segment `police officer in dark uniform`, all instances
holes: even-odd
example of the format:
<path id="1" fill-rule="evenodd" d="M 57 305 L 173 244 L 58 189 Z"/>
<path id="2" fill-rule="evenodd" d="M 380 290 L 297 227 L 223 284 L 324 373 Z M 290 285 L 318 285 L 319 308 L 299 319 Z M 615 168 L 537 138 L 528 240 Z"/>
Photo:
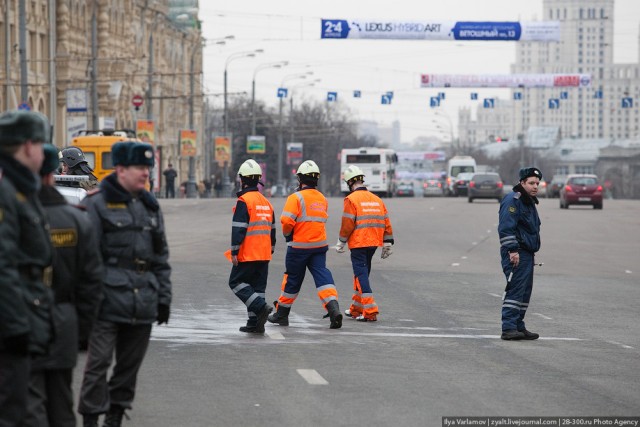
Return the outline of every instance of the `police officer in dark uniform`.
<path id="1" fill-rule="evenodd" d="M 502 332 L 501 339 L 506 340 L 534 340 L 539 338 L 539 334 L 528 331 L 525 326 L 524 319 L 531 297 L 533 282 L 534 260 L 535 253 L 540 249 L 540 228 L 541 222 L 536 208 L 538 187 L 542 176 L 541 171 L 533 166 L 519 170 L 519 183 L 513 187 L 513 191 L 504 197 L 500 204 L 498 229 L 500 241 L 501 265 L 508 283 L 502 307 Z"/>
<path id="2" fill-rule="evenodd" d="M 126 141 L 113 144 L 112 157 L 115 170 L 100 183 L 99 190 L 89 194 L 84 201 L 99 241 L 105 270 L 103 281 L 104 296 L 89 341 L 88 354 L 80 396 L 79 411 L 83 416 L 84 426 L 97 426 L 98 416 L 107 412 L 104 425 L 110 427 L 120 426 L 125 409 L 131 409 L 135 391 L 136 378 L 147 349 L 153 322 L 167 323 L 169 318 L 171 295 L 169 256 L 162 213 L 155 197 L 145 189 L 154 160 L 153 149 L 150 144 Z M 115 349 L 115 360 L 112 376 L 107 383 L 107 374 Z"/>
<path id="3" fill-rule="evenodd" d="M 94 174 L 85 157 L 84 154 L 80 148 L 71 146 L 66 148 L 61 151 L 60 162 L 62 162 L 63 170 L 63 174 L 68 175 L 81 175 L 90 177 L 88 182 L 80 182 L 80 184 L 85 190 L 89 191 L 97 187 L 98 183 L 98 179 Z"/>
<path id="4" fill-rule="evenodd" d="M 12 111 L 0 114 L 0 423 L 1 427 L 21 425 L 26 413 L 31 356 L 47 352 L 52 337 L 51 314 L 52 303 L 51 282 L 52 251 L 47 221 L 37 195 L 40 183 L 37 174 L 43 162 L 43 143 L 49 140 L 50 126 L 47 119 L 40 113 L 21 111 Z"/>
<path id="5" fill-rule="evenodd" d="M 42 182 L 39 197 L 49 221 L 51 239 L 54 247 L 52 288 L 54 293 L 53 320 L 56 332 L 54 340 L 47 355 L 35 358 L 32 362 L 29 390 L 28 415 L 22 427 L 75 427 L 76 419 L 73 407 L 72 372 L 76 364 L 78 348 L 86 350 L 89 334 L 102 293 L 101 281 L 103 270 L 99 247 L 88 216 L 84 211 L 67 203 L 65 199 L 54 187 L 54 173 L 59 166 L 58 148 L 50 144 L 44 144 L 45 159 L 40 172 Z"/>

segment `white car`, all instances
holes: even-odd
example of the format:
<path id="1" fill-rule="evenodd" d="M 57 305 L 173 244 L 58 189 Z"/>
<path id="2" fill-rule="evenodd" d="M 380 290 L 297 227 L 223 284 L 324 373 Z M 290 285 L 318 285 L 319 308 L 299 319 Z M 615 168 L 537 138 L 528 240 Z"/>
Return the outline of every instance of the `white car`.
<path id="1" fill-rule="evenodd" d="M 77 205 L 87 196 L 87 191 L 80 187 L 80 182 L 89 181 L 89 176 L 69 175 L 55 175 L 54 177 L 56 182 L 55 187 L 65 198 L 68 203 L 73 205 Z"/>

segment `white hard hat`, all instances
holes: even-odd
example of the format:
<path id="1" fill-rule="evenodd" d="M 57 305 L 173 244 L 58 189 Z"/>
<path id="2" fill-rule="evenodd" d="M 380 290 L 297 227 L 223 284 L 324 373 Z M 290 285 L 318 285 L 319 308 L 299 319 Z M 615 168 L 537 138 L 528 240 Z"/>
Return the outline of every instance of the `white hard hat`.
<path id="1" fill-rule="evenodd" d="M 262 176 L 262 171 L 260 166 L 254 159 L 249 159 L 243 162 L 238 171 L 238 175 L 246 177 L 251 176 Z"/>
<path id="2" fill-rule="evenodd" d="M 351 180 L 357 177 L 362 177 L 362 180 L 364 180 L 364 173 L 358 166 L 354 165 L 350 165 L 344 172 L 343 177 L 345 182 L 349 183 Z"/>
<path id="3" fill-rule="evenodd" d="M 310 160 L 305 160 L 299 167 L 297 171 L 297 174 L 308 175 L 316 174 L 320 175 L 320 171 L 318 166 L 314 161 Z"/>

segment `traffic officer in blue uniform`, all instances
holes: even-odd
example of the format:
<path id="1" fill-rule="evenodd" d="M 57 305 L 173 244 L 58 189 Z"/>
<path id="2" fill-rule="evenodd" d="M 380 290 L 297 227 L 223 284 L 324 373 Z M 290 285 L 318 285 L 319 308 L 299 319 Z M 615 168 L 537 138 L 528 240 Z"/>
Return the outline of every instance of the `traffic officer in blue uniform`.
<path id="1" fill-rule="evenodd" d="M 86 364 L 80 396 L 79 408 L 85 426 L 97 426 L 99 414 L 107 413 L 104 426 L 117 427 L 121 425 L 125 409 L 131 409 L 134 398 L 137 375 L 147 350 L 153 322 L 168 323 L 172 293 L 171 289 L 169 255 L 162 213 L 155 197 L 147 189 L 150 168 L 155 164 L 152 145 L 126 141 L 112 145 L 112 159 L 116 170 L 100 183 L 99 189 L 87 196 L 84 201 L 97 235 L 105 270 L 102 282 L 104 296 L 90 337 Z M 108 383 L 107 375 L 115 350 L 115 365 Z"/>
<path id="2" fill-rule="evenodd" d="M 56 333 L 48 354 L 32 359 L 28 405 L 28 414 L 22 427 L 76 427 L 76 418 L 73 407 L 72 373 L 77 361 L 78 349 L 86 350 L 89 334 L 102 293 L 101 281 L 103 270 L 99 247 L 88 216 L 83 210 L 67 203 L 64 197 L 56 190 L 54 174 L 59 166 L 58 148 L 50 144 L 44 144 L 45 157 L 40 173 L 42 185 L 38 194 L 49 222 L 51 239 L 54 247 L 52 289 L 54 294 L 53 319 Z"/>
<path id="3" fill-rule="evenodd" d="M 539 334 L 528 331 L 525 326 L 524 319 L 529 303 L 532 291 L 535 253 L 540 249 L 540 228 L 541 222 L 536 208 L 538 187 L 542 176 L 541 171 L 533 166 L 519 170 L 519 183 L 513 187 L 513 191 L 504 197 L 500 204 L 498 230 L 500 242 L 501 265 L 508 283 L 503 300 L 502 311 L 502 332 L 501 339 L 506 340 L 534 340 L 539 338 Z"/>
<path id="4" fill-rule="evenodd" d="M 31 359 L 36 355 L 45 354 L 48 350 L 52 336 L 51 315 L 53 296 L 51 292 L 52 250 L 48 224 L 37 194 L 40 184 L 38 174 L 44 158 L 43 143 L 49 141 L 50 127 L 48 120 L 40 113 L 21 111 L 10 111 L 0 115 L 0 427 L 22 425 L 27 411 L 27 401 Z"/>

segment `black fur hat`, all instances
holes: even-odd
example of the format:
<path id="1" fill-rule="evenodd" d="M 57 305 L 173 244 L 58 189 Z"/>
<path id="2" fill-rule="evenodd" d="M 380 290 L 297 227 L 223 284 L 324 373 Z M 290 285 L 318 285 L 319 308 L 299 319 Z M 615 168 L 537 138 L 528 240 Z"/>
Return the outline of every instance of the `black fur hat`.
<path id="1" fill-rule="evenodd" d="M 44 160 L 41 167 L 40 172 L 40 176 L 45 176 L 55 171 L 60 167 L 60 163 L 59 152 L 58 148 L 51 144 L 43 144 L 44 152 Z"/>
<path id="2" fill-rule="evenodd" d="M 0 115 L 0 145 L 4 145 L 9 146 L 22 144 L 29 140 L 36 142 L 50 142 L 50 125 L 48 119 L 42 113 L 20 110 L 15 110 L 6 112 Z"/>
<path id="3" fill-rule="evenodd" d="M 140 165 L 152 167 L 154 166 L 154 156 L 153 147 L 149 144 L 132 141 L 124 141 L 116 143 L 112 146 L 112 162 L 114 166 L 119 165 L 123 166 Z"/>

